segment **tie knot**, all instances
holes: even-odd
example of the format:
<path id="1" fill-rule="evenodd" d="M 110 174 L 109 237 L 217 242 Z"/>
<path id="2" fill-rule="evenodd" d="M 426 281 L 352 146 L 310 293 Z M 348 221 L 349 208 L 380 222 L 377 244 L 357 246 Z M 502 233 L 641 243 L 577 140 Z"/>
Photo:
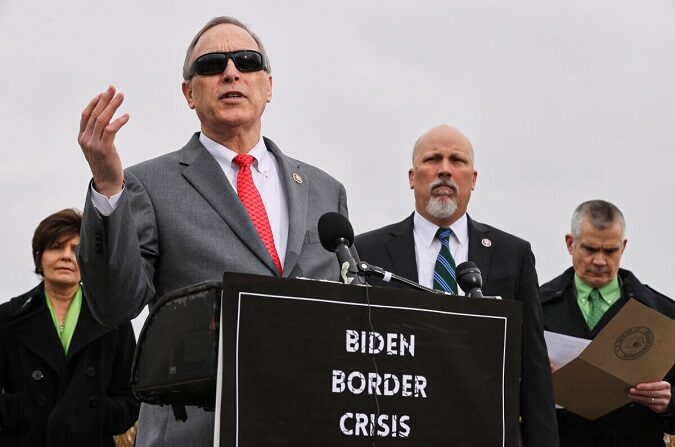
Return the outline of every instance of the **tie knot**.
<path id="1" fill-rule="evenodd" d="M 597 301 L 603 298 L 598 288 L 593 288 L 590 293 L 588 297 L 588 300 L 591 301 Z"/>
<path id="2" fill-rule="evenodd" d="M 246 168 L 251 166 L 255 160 L 255 157 L 251 155 L 245 154 L 239 154 L 234 157 L 233 162 L 239 166 L 241 168 Z"/>
<path id="3" fill-rule="evenodd" d="M 453 233 L 453 231 L 449 228 L 439 228 L 436 233 L 435 237 L 443 242 L 447 241 L 449 238 Z"/>

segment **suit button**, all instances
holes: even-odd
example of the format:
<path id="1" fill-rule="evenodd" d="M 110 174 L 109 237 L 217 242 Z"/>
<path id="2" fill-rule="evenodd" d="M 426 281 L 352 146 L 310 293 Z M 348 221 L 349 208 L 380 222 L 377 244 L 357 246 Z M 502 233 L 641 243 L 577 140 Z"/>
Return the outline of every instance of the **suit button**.
<path id="1" fill-rule="evenodd" d="M 40 381 L 44 376 L 41 370 L 35 370 L 32 372 L 32 376 L 33 380 L 38 381 Z"/>
<path id="2" fill-rule="evenodd" d="M 35 398 L 35 405 L 39 408 L 41 408 L 45 406 L 47 402 L 47 401 L 46 397 L 42 396 L 39 396 Z"/>
<path id="3" fill-rule="evenodd" d="M 95 368 L 91 366 L 86 369 L 86 375 L 91 378 L 95 376 L 96 372 L 96 370 Z"/>
<path id="4" fill-rule="evenodd" d="M 100 404 L 100 400 L 98 397 L 94 396 L 89 399 L 89 404 L 91 408 L 97 408 Z"/>
<path id="5" fill-rule="evenodd" d="M 101 231 L 98 227 L 95 232 L 95 251 L 98 255 L 103 253 L 103 236 Z"/>

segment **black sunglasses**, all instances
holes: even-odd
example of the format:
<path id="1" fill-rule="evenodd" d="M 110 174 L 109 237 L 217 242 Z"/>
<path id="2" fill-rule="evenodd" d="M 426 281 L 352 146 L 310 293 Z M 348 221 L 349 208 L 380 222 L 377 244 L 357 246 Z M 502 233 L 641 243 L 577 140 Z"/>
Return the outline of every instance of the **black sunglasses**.
<path id="1" fill-rule="evenodd" d="M 195 73 L 207 76 L 222 73 L 226 68 L 229 59 L 232 59 L 237 69 L 241 72 L 253 72 L 266 69 L 262 54 L 253 50 L 241 50 L 230 52 L 215 52 L 205 54 L 199 57 L 193 62 L 190 77 L 192 77 Z"/>

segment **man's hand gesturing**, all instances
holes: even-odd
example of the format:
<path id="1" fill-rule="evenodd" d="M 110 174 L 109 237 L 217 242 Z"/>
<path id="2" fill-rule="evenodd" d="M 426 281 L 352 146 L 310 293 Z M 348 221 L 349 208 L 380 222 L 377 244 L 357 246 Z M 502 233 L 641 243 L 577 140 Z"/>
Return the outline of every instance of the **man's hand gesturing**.
<path id="1" fill-rule="evenodd" d="M 118 193 L 122 190 L 124 175 L 120 158 L 114 143 L 115 137 L 120 128 L 130 119 L 127 113 L 111 121 L 115 113 L 123 101 L 124 97 L 122 93 L 116 93 L 115 88 L 111 86 L 103 92 L 94 97 L 82 112 L 78 140 L 93 175 L 94 187 L 99 193 L 109 197 Z"/>

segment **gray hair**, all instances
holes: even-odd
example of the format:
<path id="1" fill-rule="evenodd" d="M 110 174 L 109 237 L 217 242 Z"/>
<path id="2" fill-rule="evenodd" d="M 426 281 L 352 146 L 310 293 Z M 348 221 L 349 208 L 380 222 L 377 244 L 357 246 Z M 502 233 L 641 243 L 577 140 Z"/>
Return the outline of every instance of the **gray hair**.
<path id="1" fill-rule="evenodd" d="M 268 56 L 260 38 L 246 25 L 234 17 L 226 16 L 220 16 L 212 19 L 204 25 L 194 37 L 187 49 L 183 69 L 183 78 L 186 82 L 195 74 L 192 72 L 193 52 L 201 36 L 208 30 L 218 25 L 225 24 L 233 25 L 238 27 L 249 33 L 256 43 L 260 52 L 263 57 L 263 68 L 267 73 L 271 73 L 271 67 Z"/>
<path id="2" fill-rule="evenodd" d="M 582 219 L 587 218 L 592 226 L 599 230 L 603 230 L 618 222 L 620 223 L 623 238 L 625 234 L 625 220 L 623 214 L 616 206 L 609 202 L 602 200 L 592 200 L 581 203 L 573 213 L 571 221 L 571 235 L 575 241 L 580 235 Z"/>

